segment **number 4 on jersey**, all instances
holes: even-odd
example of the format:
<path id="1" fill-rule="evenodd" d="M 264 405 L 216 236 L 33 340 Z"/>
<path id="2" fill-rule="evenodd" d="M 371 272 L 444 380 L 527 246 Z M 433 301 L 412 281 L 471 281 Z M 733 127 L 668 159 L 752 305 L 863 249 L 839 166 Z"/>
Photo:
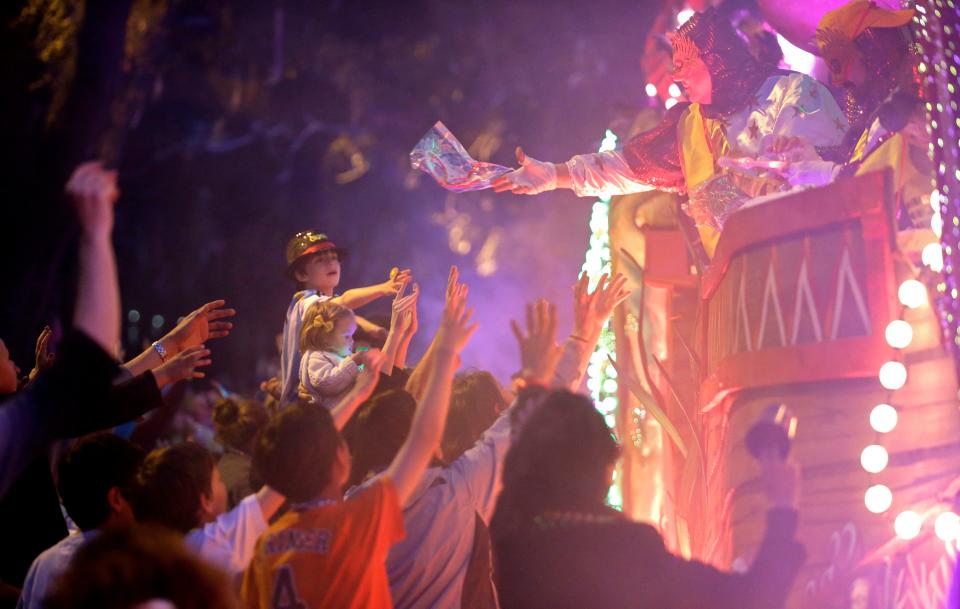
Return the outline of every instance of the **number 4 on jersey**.
<path id="1" fill-rule="evenodd" d="M 294 581 L 292 569 L 289 565 L 284 565 L 277 570 L 274 583 L 271 605 L 271 609 L 307 609 L 307 605 L 298 597 Z"/>

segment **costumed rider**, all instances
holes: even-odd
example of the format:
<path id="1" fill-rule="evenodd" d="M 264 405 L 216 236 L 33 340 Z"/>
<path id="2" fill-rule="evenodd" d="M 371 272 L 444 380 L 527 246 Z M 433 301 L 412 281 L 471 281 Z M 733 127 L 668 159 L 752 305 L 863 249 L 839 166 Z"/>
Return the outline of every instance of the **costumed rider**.
<path id="1" fill-rule="evenodd" d="M 867 0 L 855 0 L 824 15 L 818 26 L 816 37 L 819 52 L 830 70 L 831 83 L 844 91 L 844 109 L 851 126 L 844 143 L 841 159 L 831 162 L 810 158 L 808 143 L 799 139 L 777 142 L 772 147 L 782 150 L 793 162 L 783 168 L 782 174 L 794 184 L 821 185 L 845 175 L 857 175 L 886 168 L 892 169 L 894 190 L 899 201 L 907 204 L 911 213 L 900 215 L 901 228 L 911 225 L 928 227 L 930 212 L 928 206 L 919 202 L 920 197 L 929 192 L 929 174 L 932 169 L 926 155 L 930 137 L 926 134 L 923 108 L 919 91 L 919 55 L 912 41 L 908 25 L 913 17 L 914 9 L 894 10 L 883 8 Z"/>
<path id="2" fill-rule="evenodd" d="M 802 136 L 820 150 L 834 150 L 841 144 L 849 123 L 828 89 L 812 77 L 759 64 L 728 21 L 713 8 L 696 14 L 670 35 L 675 81 L 682 87 L 691 103 L 680 103 L 669 109 L 660 124 L 626 142 L 621 150 L 575 156 L 565 163 L 556 164 L 538 161 L 517 150 L 520 168 L 499 178 L 493 187 L 499 192 L 508 190 L 520 194 L 535 194 L 558 188 L 569 188 L 579 196 L 609 196 L 655 189 L 689 195 L 684 208 L 697 224 L 706 250 L 711 255 L 726 218 L 750 198 L 791 189 L 791 183 L 781 175 L 742 163 L 734 170 L 720 159 L 748 161 L 781 160 L 766 147 L 777 136 Z"/>

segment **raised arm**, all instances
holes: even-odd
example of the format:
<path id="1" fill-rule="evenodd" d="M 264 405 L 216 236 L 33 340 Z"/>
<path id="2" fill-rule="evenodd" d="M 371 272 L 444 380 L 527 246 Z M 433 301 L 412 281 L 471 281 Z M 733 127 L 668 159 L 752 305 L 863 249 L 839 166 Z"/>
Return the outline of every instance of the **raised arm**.
<path id="1" fill-rule="evenodd" d="M 158 368 L 162 364 L 170 361 L 180 353 L 193 347 L 201 346 L 208 340 L 227 336 L 234 325 L 223 319 L 235 316 L 236 312 L 233 308 L 224 308 L 225 300 L 217 300 L 205 304 L 184 317 L 170 332 L 123 366 L 134 375 Z"/>
<path id="2" fill-rule="evenodd" d="M 688 561 L 667 553 L 662 576 L 666 589 L 676 591 L 677 606 L 709 606 L 721 609 L 758 609 L 783 606 L 792 585 L 805 559 L 805 549 L 795 538 L 798 516 L 796 508 L 799 491 L 799 470 L 795 465 L 771 456 L 761 460 L 761 475 L 771 507 L 767 512 L 765 533 L 751 566 L 745 573 L 726 573 L 696 561 Z"/>
<path id="3" fill-rule="evenodd" d="M 410 269 L 399 271 L 393 268 L 387 281 L 370 286 L 348 290 L 334 300 L 350 309 L 354 310 L 382 297 L 395 295 L 403 283 L 409 280 L 410 274 Z"/>
<path id="4" fill-rule="evenodd" d="M 381 365 L 381 371 L 389 376 L 396 364 L 398 353 L 406 340 L 408 344 L 408 331 L 412 324 L 419 292 L 418 286 L 414 285 L 412 293 L 405 296 L 406 281 L 394 298 L 389 332 L 383 350 L 385 357 Z"/>
<path id="5" fill-rule="evenodd" d="M 501 475 L 504 459 L 511 443 L 511 430 L 517 410 L 530 406 L 528 402 L 520 406 L 518 397 L 499 417 L 474 445 L 448 466 L 446 474 L 455 491 L 461 486 L 466 489 L 474 509 L 484 522 L 489 523 L 501 488 Z M 544 299 L 527 306 L 526 327 L 524 331 L 516 321 L 511 322 L 520 349 L 521 359 L 519 379 L 526 383 L 547 384 L 552 377 L 560 350 L 556 342 L 556 307 Z"/>
<path id="6" fill-rule="evenodd" d="M 628 140 L 620 151 L 612 150 L 575 156 L 565 163 L 552 163 L 539 161 L 528 156 L 518 146 L 516 153 L 519 168 L 498 178 L 493 185 L 496 192 L 510 191 L 514 193 L 531 195 L 560 188 L 572 189 L 578 196 L 606 196 L 656 190 L 683 193 L 686 189 L 677 140 L 677 124 L 689 105 L 684 103 L 673 106 L 653 128 Z"/>
<path id="7" fill-rule="evenodd" d="M 106 171 L 100 162 L 90 162 L 77 167 L 65 188 L 76 208 L 81 227 L 78 291 L 73 323 L 81 332 L 68 334 L 61 345 L 57 359 L 29 388 L 8 399 L 0 410 L 0 498 L 9 489 L 32 459 L 52 440 L 68 435 L 77 417 L 82 417 L 88 409 L 100 406 L 119 371 L 115 358 L 119 341 L 119 301 L 114 255 L 110 238 L 113 222 L 113 210 L 117 195 L 115 172 Z"/>
<path id="8" fill-rule="evenodd" d="M 627 194 L 651 190 L 656 187 L 648 180 L 639 179 L 622 154 L 614 150 L 575 156 L 565 163 L 543 162 L 528 156 L 518 147 L 516 153 L 520 168 L 499 178 L 493 185 L 496 192 L 510 191 L 516 194 L 534 194 L 557 189 L 570 189 L 578 196 L 607 196 Z"/>
<path id="9" fill-rule="evenodd" d="M 574 323 L 572 332 L 564 344 L 561 357 L 551 384 L 554 388 L 565 388 L 575 392 L 579 389 L 591 355 L 600 337 L 602 330 L 614 308 L 623 302 L 632 293 L 626 287 L 627 278 L 617 272 L 608 282 L 608 274 L 601 275 L 593 292 L 589 292 L 589 277 L 583 272 L 573 290 Z"/>
<path id="10" fill-rule="evenodd" d="M 541 298 L 536 303 L 528 304 L 526 308 L 526 332 L 522 329 L 517 321 L 511 319 L 511 328 L 517 341 L 520 353 L 520 370 L 516 376 L 525 382 L 546 385 L 551 381 L 561 353 L 556 341 L 557 313 L 555 305 Z"/>
<path id="11" fill-rule="evenodd" d="M 436 335 L 424 354 L 411 373 L 406 384 L 405 389 L 418 401 L 422 398 L 426 389 L 427 380 L 429 379 L 433 368 L 433 362 L 435 358 L 436 344 Z"/>
<path id="12" fill-rule="evenodd" d="M 438 332 L 434 337 L 423 356 L 415 367 L 408 380 L 405 389 L 419 402 L 423 396 L 426 389 L 426 385 L 432 371 L 437 342 L 440 336 Z M 459 272 L 456 266 L 451 268 L 446 291 L 446 302 L 450 302 L 459 286 Z"/>
<path id="13" fill-rule="evenodd" d="M 79 283 L 73 322 L 75 327 L 81 330 L 97 343 L 108 353 L 117 357 L 120 341 L 120 304 L 115 259 L 111 239 L 114 217 L 114 205 L 118 197 L 117 172 L 106 170 L 100 161 L 84 163 L 75 170 L 66 187 L 67 194 L 73 199 L 81 225 L 81 234 L 79 248 Z"/>
<path id="14" fill-rule="evenodd" d="M 453 375 L 457 367 L 460 353 L 476 330 L 477 324 L 469 323 L 473 311 L 466 308 L 467 286 L 457 284 L 457 274 L 455 266 L 451 271 L 448 283 L 448 296 L 441 324 L 435 340 L 434 359 L 430 376 L 407 437 L 395 458 L 384 474 L 394 482 L 399 502 L 402 506 L 411 495 L 433 455 L 437 452 L 448 412 Z"/>
<path id="15" fill-rule="evenodd" d="M 380 370 L 386 358 L 385 354 L 377 350 L 369 350 L 366 356 L 366 364 L 359 374 L 353 387 L 330 411 L 335 425 L 338 430 L 343 430 L 358 408 L 372 395 L 380 376 Z"/>
<path id="16" fill-rule="evenodd" d="M 393 365 L 398 368 L 402 369 L 406 367 L 407 357 L 409 346 L 419 327 L 417 305 L 419 294 L 419 286 L 415 283 L 413 287 L 413 292 L 417 295 L 409 309 L 409 323 L 401 339 Z"/>

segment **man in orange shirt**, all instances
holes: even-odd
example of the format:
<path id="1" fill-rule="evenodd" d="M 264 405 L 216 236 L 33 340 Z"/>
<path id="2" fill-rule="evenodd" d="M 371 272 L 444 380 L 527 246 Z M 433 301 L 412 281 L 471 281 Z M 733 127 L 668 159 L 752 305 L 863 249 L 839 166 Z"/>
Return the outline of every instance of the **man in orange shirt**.
<path id="1" fill-rule="evenodd" d="M 276 488 L 293 503 L 291 510 L 279 520 L 258 540 L 254 558 L 245 574 L 242 589 L 244 606 L 251 609 L 377 609 L 393 607 L 384 563 L 390 546 L 404 537 L 401 507 L 415 489 L 433 455 L 437 452 L 448 409 L 452 379 L 459 361 L 459 354 L 478 326 L 469 322 L 473 311 L 466 308 L 467 286 L 459 284 L 455 266 L 448 281 L 446 307 L 430 357 L 427 386 L 405 443 L 381 480 L 344 502 L 341 494 L 350 474 L 350 454 L 328 411 L 313 404 L 298 403 L 288 407 L 267 424 L 255 452 L 254 463 L 269 486 Z"/>

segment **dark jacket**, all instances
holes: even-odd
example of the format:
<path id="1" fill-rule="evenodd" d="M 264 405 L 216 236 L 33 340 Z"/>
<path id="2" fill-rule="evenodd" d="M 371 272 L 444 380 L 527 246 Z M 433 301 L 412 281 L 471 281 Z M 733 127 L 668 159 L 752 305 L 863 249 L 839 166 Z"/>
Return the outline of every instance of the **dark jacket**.
<path id="1" fill-rule="evenodd" d="M 161 404 L 161 396 L 152 372 L 148 372 L 113 385 L 121 371 L 117 362 L 86 336 L 78 332 L 64 340 L 54 366 L 23 391 L 0 404 L 0 438 L 11 438 L 8 443 L 0 442 L 0 535 L 5 541 L 0 557 L 0 580 L 20 586 L 34 557 L 67 535 L 67 530 L 54 484 L 47 452 L 51 443 L 58 439 L 73 438 L 110 428 L 138 417 Z"/>
<path id="2" fill-rule="evenodd" d="M 782 606 L 805 558 L 804 548 L 794 539 L 797 517 L 794 510 L 775 509 L 768 512 L 766 534 L 751 569 L 743 574 L 725 573 L 703 563 L 684 560 L 668 552 L 658 532 L 651 526 L 617 518 L 599 522 L 549 522 L 533 523 L 519 534 L 495 542 L 495 563 L 498 594 L 502 609 L 572 608 L 611 609 L 702 609 L 776 609 Z"/>
<path id="3" fill-rule="evenodd" d="M 0 499 L 26 468 L 54 439 L 69 437 L 77 430 L 85 427 L 84 418 L 97 416 L 113 380 L 120 373 L 119 364 L 96 343 L 81 332 L 75 331 L 63 340 L 57 358 L 51 369 L 42 374 L 28 388 L 0 403 Z"/>

